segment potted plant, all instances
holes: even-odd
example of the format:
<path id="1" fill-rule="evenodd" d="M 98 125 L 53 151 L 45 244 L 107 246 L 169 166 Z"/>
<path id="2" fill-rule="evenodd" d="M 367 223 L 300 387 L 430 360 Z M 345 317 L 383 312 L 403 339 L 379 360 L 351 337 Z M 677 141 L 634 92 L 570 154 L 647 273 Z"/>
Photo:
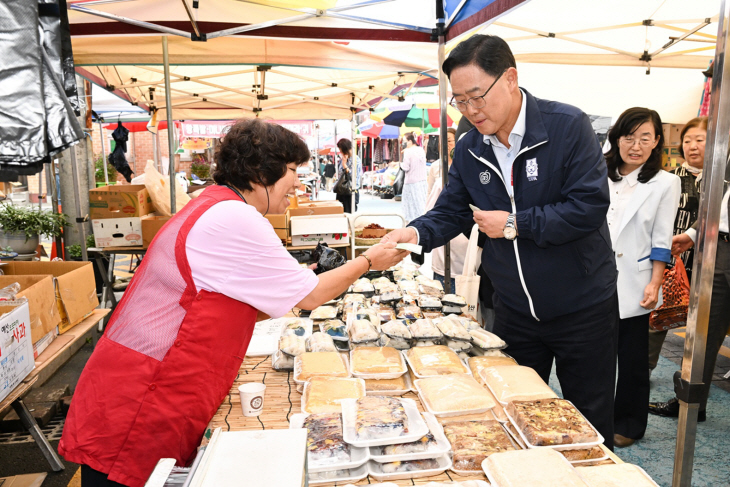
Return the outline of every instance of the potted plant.
<path id="1" fill-rule="evenodd" d="M 0 261 L 7 261 L 14 260 L 18 255 L 18 253 L 13 251 L 14 250 L 10 247 L 6 247 L 4 248 L 0 248 Z"/>
<path id="2" fill-rule="evenodd" d="M 195 175 L 201 180 L 210 178 L 210 174 L 211 164 L 207 160 L 203 154 L 194 153 L 192 156 L 191 175 Z"/>
<path id="3" fill-rule="evenodd" d="M 52 238 L 60 235 L 63 227 L 68 225 L 66 214 L 55 214 L 47 210 L 43 211 L 36 208 L 30 208 L 6 204 L 0 204 L 0 248 L 10 247 L 19 254 L 30 254 L 35 252 L 38 245 L 40 235 Z"/>
<path id="4" fill-rule="evenodd" d="M 101 154 L 95 161 L 95 179 L 97 187 L 101 187 L 106 185 L 104 174 L 104 167 L 103 165 L 106 160 L 105 155 Z M 117 178 L 117 171 L 115 167 L 107 162 L 106 161 L 107 170 L 107 174 L 109 182 L 109 185 L 115 185 Z"/>

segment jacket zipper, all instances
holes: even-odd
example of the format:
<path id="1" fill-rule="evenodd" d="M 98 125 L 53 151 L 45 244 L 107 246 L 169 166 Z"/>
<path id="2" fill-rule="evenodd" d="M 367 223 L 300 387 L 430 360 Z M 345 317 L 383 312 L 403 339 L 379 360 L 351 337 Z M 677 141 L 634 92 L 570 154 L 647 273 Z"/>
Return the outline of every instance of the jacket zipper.
<path id="1" fill-rule="evenodd" d="M 518 273 L 523 290 L 527 298 L 532 316 L 537 321 L 541 321 L 536 315 L 532 298 L 526 285 L 522 269 L 518 246 L 517 239 L 513 239 L 513 246 L 517 263 Z M 479 160 L 484 164 L 493 169 L 493 170 L 501 179 L 506 190 L 509 194 L 505 179 L 499 170 L 490 162 L 476 155 L 469 149 L 472 156 Z M 513 195 L 510 195 L 510 199 L 512 211 L 513 214 L 517 214 L 516 205 Z M 524 152 L 545 143 L 545 140 L 537 145 L 520 150 L 515 158 Z"/>

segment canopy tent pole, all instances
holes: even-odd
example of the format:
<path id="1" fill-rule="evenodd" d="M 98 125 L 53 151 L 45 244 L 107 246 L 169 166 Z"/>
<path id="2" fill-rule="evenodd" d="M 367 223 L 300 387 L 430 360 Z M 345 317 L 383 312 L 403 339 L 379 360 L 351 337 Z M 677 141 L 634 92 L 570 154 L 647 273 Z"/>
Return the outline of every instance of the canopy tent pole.
<path id="1" fill-rule="evenodd" d="M 47 185 L 51 205 L 53 214 L 59 214 L 58 186 L 56 183 L 56 171 L 55 169 L 57 161 L 56 159 L 52 159 L 49 169 L 46 173 Z M 64 255 L 63 250 L 62 237 L 59 235 L 54 238 L 56 249 L 56 255 L 61 258 Z"/>
<path id="2" fill-rule="evenodd" d="M 107 157 L 105 149 L 103 129 L 102 122 L 99 117 L 98 121 L 100 132 L 100 137 L 102 157 L 102 164 L 104 175 L 105 183 L 108 187 L 109 183 L 107 164 Z"/>
<path id="3" fill-rule="evenodd" d="M 730 21 L 730 2 L 722 0 L 712 82 L 710 113 L 708 118 L 707 147 L 713 150 L 706 150 L 703 177 L 703 191 L 700 198 L 696 247 L 687 323 L 687 327 L 681 373 L 677 371 L 674 378 L 675 390 L 680 406 L 672 486 L 677 487 L 689 487 L 691 483 L 699 408 L 702 394 L 702 383 L 713 284 L 724 181 L 726 177 L 730 123 L 730 92 L 723 85 L 724 78 L 730 75 L 730 65 L 725 65 L 725 55 L 728 49 Z"/>
<path id="4" fill-rule="evenodd" d="M 441 163 L 442 183 L 442 190 L 445 189 L 448 182 L 448 176 L 449 166 L 448 162 L 447 129 L 447 80 L 442 68 L 443 63 L 445 60 L 445 41 L 443 4 L 442 0 L 437 0 L 437 15 L 439 18 L 437 24 L 437 29 L 439 33 L 438 42 L 439 95 L 440 118 L 439 139 L 439 155 Z M 451 273 L 450 242 L 446 242 L 444 246 L 444 285 L 445 293 L 449 294 L 456 291 L 451 289 Z"/>
<path id="5" fill-rule="evenodd" d="M 351 154 L 353 173 L 351 176 L 352 178 L 352 184 L 358 192 L 360 187 L 357 187 L 357 182 L 358 168 L 356 162 L 357 152 L 356 150 L 355 139 L 357 128 L 356 122 L 353 110 L 352 114 L 351 125 L 351 140 L 352 144 L 351 149 Z M 356 194 L 354 190 L 351 194 L 351 211 L 354 216 L 356 209 Z"/>
<path id="6" fill-rule="evenodd" d="M 70 153 L 72 169 L 73 186 L 75 194 L 72 196 L 74 201 L 76 213 L 76 222 L 81 238 L 82 261 L 88 261 L 88 255 L 85 242 L 86 242 L 86 238 L 84 226 L 84 222 L 85 218 L 81 216 L 81 207 L 79 199 L 80 192 L 78 176 L 78 172 L 76 152 L 78 145 L 75 145 L 70 148 Z M 66 201 L 72 195 L 64 195 L 64 201 Z"/>
<path id="7" fill-rule="evenodd" d="M 169 157 L 170 198 L 170 210 L 173 215 L 176 213 L 176 183 L 174 154 L 175 150 L 174 145 L 174 132 L 172 108 L 171 96 L 168 42 L 167 36 L 162 36 L 163 59 L 164 67 L 165 89 L 166 114 L 167 118 L 168 151 Z"/>

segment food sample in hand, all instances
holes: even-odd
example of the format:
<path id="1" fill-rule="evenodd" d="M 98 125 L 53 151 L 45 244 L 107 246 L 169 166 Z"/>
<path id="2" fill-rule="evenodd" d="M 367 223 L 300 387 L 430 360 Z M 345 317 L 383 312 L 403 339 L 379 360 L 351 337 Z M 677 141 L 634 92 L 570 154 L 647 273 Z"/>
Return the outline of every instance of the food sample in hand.
<path id="1" fill-rule="evenodd" d="M 357 400 L 356 407 L 356 418 L 355 427 L 358 440 L 370 440 L 388 438 L 406 435 L 409 431 L 408 419 L 400 400 L 384 396 L 366 396 Z"/>

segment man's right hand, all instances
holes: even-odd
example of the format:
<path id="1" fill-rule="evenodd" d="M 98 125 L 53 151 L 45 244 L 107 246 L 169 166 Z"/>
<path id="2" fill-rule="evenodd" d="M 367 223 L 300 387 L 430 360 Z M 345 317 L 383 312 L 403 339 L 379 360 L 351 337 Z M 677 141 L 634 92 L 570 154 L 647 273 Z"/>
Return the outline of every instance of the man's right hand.
<path id="1" fill-rule="evenodd" d="M 410 227 L 405 228 L 397 229 L 387 234 L 381 239 L 381 243 L 386 243 L 390 242 L 399 243 L 407 243 L 418 244 L 418 237 L 417 233 L 415 229 Z"/>
<path id="2" fill-rule="evenodd" d="M 694 243 L 690 237 L 685 233 L 674 236 L 672 240 L 671 253 L 672 255 L 677 256 L 693 247 Z"/>

